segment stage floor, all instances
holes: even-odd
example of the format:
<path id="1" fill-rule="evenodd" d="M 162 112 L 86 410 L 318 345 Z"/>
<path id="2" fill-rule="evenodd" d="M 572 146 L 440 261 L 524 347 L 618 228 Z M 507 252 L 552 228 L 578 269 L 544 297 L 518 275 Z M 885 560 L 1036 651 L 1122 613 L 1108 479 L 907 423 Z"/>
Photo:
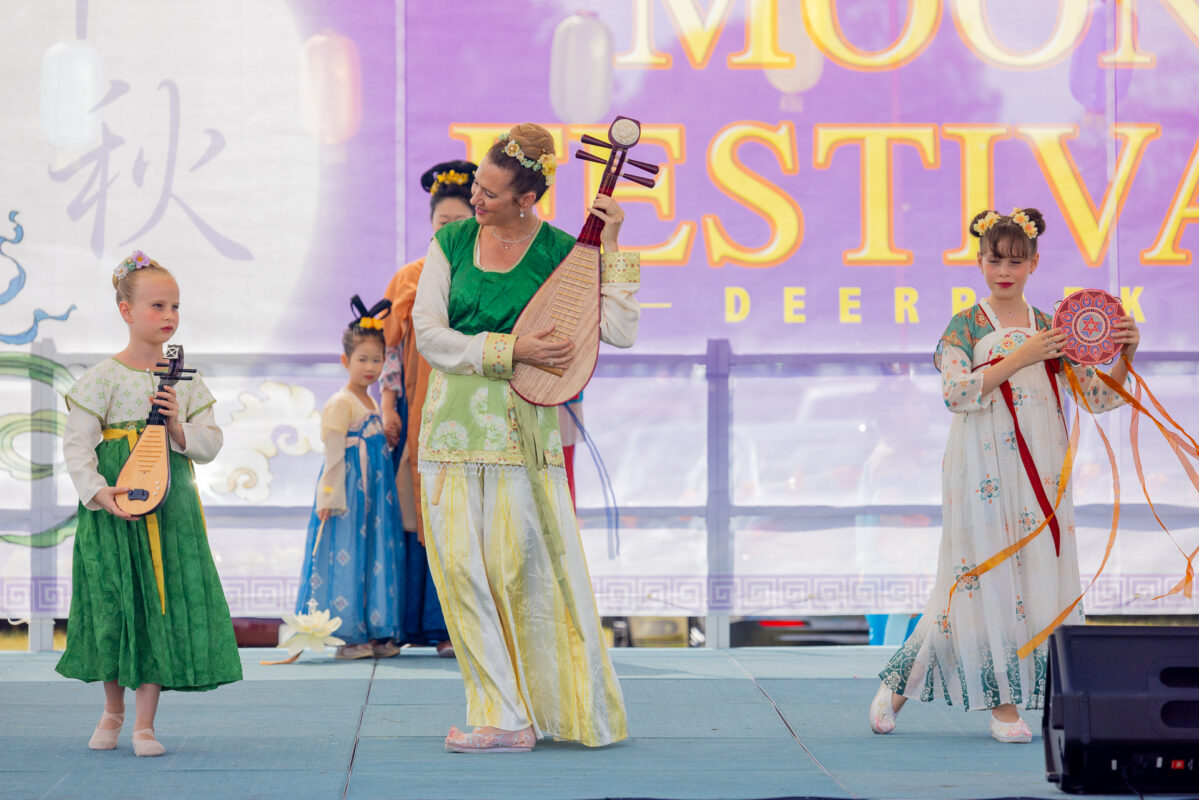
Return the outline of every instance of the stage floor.
<path id="1" fill-rule="evenodd" d="M 775 798 L 779 797 L 928 798 L 1067 797 L 1046 781 L 1040 735 L 1027 745 L 999 744 L 989 737 L 987 716 L 937 704 L 909 704 L 895 733 L 877 737 L 867 727 L 867 708 L 877 686 L 875 675 L 892 651 L 881 647 L 714 649 L 613 649 L 628 708 L 631 739 L 597 751 L 565 743 L 543 743 L 531 754 L 472 756 L 443 752 L 442 741 L 450 724 L 464 724 L 465 703 L 457 666 L 422 648 L 382 661 L 341 662 L 308 653 L 293 665 L 264 667 L 258 659 L 279 657 L 278 650 L 241 650 L 246 680 L 206 694 L 164 694 L 156 727 L 169 753 L 161 758 L 137 759 L 131 751 L 132 695 L 128 695 L 129 716 L 117 751 L 91 752 L 85 745 L 101 709 L 101 687 L 61 679 L 52 671 L 59 654 L 0 653 L 0 797 L 7 798 L 389 798 Z M 1028 722 L 1039 730 L 1039 715 L 1031 715 Z"/>

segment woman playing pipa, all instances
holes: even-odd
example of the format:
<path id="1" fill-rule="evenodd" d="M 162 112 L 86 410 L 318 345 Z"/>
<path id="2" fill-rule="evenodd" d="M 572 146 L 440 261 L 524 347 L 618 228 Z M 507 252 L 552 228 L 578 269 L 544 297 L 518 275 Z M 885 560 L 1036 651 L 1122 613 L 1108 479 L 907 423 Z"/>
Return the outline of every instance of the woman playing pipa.
<path id="1" fill-rule="evenodd" d="M 527 403 L 511 387 L 515 367 L 568 370 L 577 352 L 576 344 L 550 323 L 516 336 L 512 329 L 531 298 L 575 248 L 576 238 L 538 219 L 533 206 L 554 181 L 556 166 L 552 137 L 542 126 L 516 125 L 492 146 L 476 172 L 472 201 L 476 217 L 441 227 L 430 244 L 412 313 L 418 348 L 433 368 L 420 431 L 421 497 L 429 559 L 465 684 L 471 733 L 451 728 L 445 747 L 458 752 L 530 751 L 538 738 L 552 737 L 598 746 L 624 739 L 628 731 L 622 693 L 608 657 L 566 481 L 556 409 Z M 622 348 L 634 344 L 639 318 L 639 260 L 637 254 L 619 252 L 618 236 L 625 213 L 610 196 L 600 195 L 589 208 L 589 217 L 604 224 L 597 243 L 603 250 L 596 296 L 598 338 Z"/>

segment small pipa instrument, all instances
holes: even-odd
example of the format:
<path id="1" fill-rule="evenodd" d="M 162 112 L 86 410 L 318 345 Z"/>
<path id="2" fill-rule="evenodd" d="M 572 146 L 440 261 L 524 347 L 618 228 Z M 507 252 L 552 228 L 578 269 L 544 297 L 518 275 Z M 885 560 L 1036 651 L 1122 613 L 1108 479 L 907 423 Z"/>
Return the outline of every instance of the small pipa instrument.
<path id="1" fill-rule="evenodd" d="M 115 502 L 120 509 L 133 516 L 144 516 L 157 510 L 165 500 L 170 487 L 170 444 L 165 419 L 158 405 L 153 405 L 144 430 L 137 440 L 118 476 L 116 485 L 128 488 L 127 495 L 116 495 Z M 168 345 L 165 354 L 167 361 L 156 364 L 164 370 L 155 373 L 159 378 L 158 391 L 179 381 L 190 380 L 194 369 L 184 369 L 184 355 L 182 345 Z"/>
<path id="2" fill-rule="evenodd" d="M 530 300 L 516 322 L 512 332 L 519 337 L 554 325 L 547 339 L 556 342 L 571 340 L 574 344 L 573 357 L 568 367 L 561 369 L 517 363 L 510 384 L 516 393 L 530 403 L 541 406 L 561 405 L 577 395 L 589 381 L 598 358 L 600 314 L 600 236 L 605 222 L 588 212 L 586 221 L 574 247 Z M 626 164 L 656 175 L 658 166 L 626 158 L 628 152 L 640 139 L 640 122 L 626 117 L 617 117 L 608 130 L 609 142 L 587 135 L 581 137 L 584 144 L 611 149 L 607 160 L 584 150 L 576 151 L 576 158 L 605 165 L 598 192 L 611 197 L 618 178 L 623 177 L 648 188 L 654 187 L 654 179 L 620 172 Z"/>

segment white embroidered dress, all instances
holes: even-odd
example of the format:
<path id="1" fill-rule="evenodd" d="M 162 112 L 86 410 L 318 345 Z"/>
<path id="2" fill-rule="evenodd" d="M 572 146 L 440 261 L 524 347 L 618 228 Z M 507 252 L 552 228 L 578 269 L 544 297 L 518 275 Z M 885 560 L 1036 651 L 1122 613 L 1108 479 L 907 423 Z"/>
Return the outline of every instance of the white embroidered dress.
<path id="1" fill-rule="evenodd" d="M 1057 513 L 1061 534 L 1061 553 L 1057 555 L 1049 526 L 1025 548 L 987 573 L 959 585 L 949 602 L 950 589 L 960 576 L 1032 531 L 1044 518 L 1018 450 L 1013 422 L 999 387 L 982 396 L 983 364 L 1014 351 L 1040 328 L 1049 327 L 1049 316 L 1030 308 L 1027 324 L 1002 329 L 994 312 L 985 301 L 955 316 L 940 343 L 938 358 L 946 407 L 954 413 L 942 470 L 943 529 L 934 588 L 918 626 L 880 675 L 886 685 L 903 696 L 928 701 L 940 696 L 971 711 L 1008 703 L 1041 709 L 1045 690 L 1046 644 L 1021 661 L 1016 651 L 1051 623 L 1080 594 L 1080 584 L 1071 493 L 1068 487 Z M 1068 443 L 1065 423 L 1043 362 L 1015 372 L 1010 381 L 1020 427 L 1051 504 Z M 1090 367 L 1073 367 L 1094 412 L 1116 408 L 1123 401 L 1103 385 Z M 1064 374 L 1056 378 L 1063 401 L 1071 393 Z M 1081 604 L 1066 622 L 1083 622 Z"/>

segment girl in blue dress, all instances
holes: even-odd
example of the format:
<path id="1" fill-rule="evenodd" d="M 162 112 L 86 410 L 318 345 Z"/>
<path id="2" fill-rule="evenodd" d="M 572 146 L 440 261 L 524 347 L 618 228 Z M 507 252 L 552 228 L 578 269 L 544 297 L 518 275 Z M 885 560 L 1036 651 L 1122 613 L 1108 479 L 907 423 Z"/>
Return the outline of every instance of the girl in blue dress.
<path id="1" fill-rule="evenodd" d="M 367 390 L 379 378 L 385 358 L 382 319 L 390 311 L 390 301 L 383 300 L 368 312 L 356 295 L 351 302 L 357 317 L 344 332 L 342 362 L 349 374 L 348 384 L 333 395 L 322 410 L 322 438 L 325 444 L 325 461 L 318 482 L 304 553 L 305 559 L 295 613 L 308 613 L 310 600 L 343 621 L 336 635 L 346 643 L 337 650 L 337 659 L 396 656 L 400 649 L 394 641 L 402 635 L 402 565 L 404 558 L 402 529 L 396 497 L 391 447 L 387 444 L 379 408 Z"/>

